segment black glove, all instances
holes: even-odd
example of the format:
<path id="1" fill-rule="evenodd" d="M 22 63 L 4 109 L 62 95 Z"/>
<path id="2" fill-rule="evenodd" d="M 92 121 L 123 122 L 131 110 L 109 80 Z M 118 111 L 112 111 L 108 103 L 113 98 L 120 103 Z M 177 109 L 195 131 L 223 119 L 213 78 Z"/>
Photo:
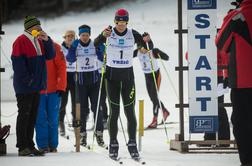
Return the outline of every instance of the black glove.
<path id="1" fill-rule="evenodd" d="M 148 32 L 144 32 L 142 35 L 142 37 L 144 37 L 150 34 Z"/>
<path id="2" fill-rule="evenodd" d="M 225 90 L 228 86 L 229 88 L 228 81 L 228 77 L 226 77 L 227 78 L 224 78 L 223 83 L 223 87 Z"/>
<path id="3" fill-rule="evenodd" d="M 62 97 L 62 96 L 64 92 L 65 91 L 60 90 L 57 90 L 56 92 L 58 96 L 58 97 Z"/>

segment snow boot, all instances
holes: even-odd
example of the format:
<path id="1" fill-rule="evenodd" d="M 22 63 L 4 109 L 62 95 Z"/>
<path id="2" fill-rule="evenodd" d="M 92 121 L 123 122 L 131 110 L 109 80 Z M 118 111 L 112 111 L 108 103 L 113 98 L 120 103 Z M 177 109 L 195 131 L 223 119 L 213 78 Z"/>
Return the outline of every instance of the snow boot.
<path id="1" fill-rule="evenodd" d="M 32 153 L 30 149 L 28 148 L 24 148 L 26 149 L 20 150 L 18 152 L 18 156 L 28 156 L 32 155 Z"/>
<path id="2" fill-rule="evenodd" d="M 85 146 L 87 146 L 87 133 L 85 132 L 81 132 L 83 133 L 80 133 L 81 138 L 80 143 L 80 145 Z"/>
<path id="3" fill-rule="evenodd" d="M 136 140 L 132 139 L 130 139 L 127 145 L 128 146 L 128 150 L 130 154 L 131 157 L 134 158 L 139 158 L 139 155 L 137 147 Z"/>
<path id="4" fill-rule="evenodd" d="M 59 124 L 60 130 L 60 134 L 61 136 L 65 136 L 65 127 L 64 122 L 60 121 Z"/>
<path id="5" fill-rule="evenodd" d="M 157 124 L 158 126 L 157 121 L 157 116 L 154 116 L 150 125 L 148 125 L 148 128 L 157 128 Z"/>
<path id="6" fill-rule="evenodd" d="M 109 150 L 109 157 L 113 159 L 117 159 L 118 155 L 119 145 L 117 140 L 112 140 L 110 141 Z"/>
<path id="7" fill-rule="evenodd" d="M 103 132 L 101 131 L 97 131 L 95 132 L 96 140 L 99 146 L 104 146 L 105 142 L 104 144 L 103 136 Z"/>
<path id="8" fill-rule="evenodd" d="M 49 151 L 50 149 L 50 153 L 57 153 L 57 148 L 50 148 Z"/>

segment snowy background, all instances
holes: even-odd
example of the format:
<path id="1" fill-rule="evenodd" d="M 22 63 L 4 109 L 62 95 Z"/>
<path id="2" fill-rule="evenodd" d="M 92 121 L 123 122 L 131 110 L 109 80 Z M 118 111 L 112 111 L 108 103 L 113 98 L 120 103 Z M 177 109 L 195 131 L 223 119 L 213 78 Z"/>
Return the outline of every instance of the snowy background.
<path id="1" fill-rule="evenodd" d="M 146 32 L 150 33 L 155 46 L 167 53 L 170 57 L 169 62 L 164 62 L 164 66 L 159 63 L 161 69 L 162 79 L 160 97 L 171 114 L 167 121 L 175 123 L 167 125 L 169 139 L 174 139 L 174 135 L 179 132 L 179 113 L 175 105 L 178 101 L 177 95 L 178 93 L 178 73 L 174 70 L 178 63 L 178 38 L 174 31 L 177 27 L 177 2 L 172 0 L 139 0 L 135 2 L 121 3 L 108 8 L 104 8 L 97 12 L 67 13 L 63 16 L 52 18 L 40 18 L 43 28 L 56 42 L 61 43 L 63 39 L 62 36 L 65 30 L 73 29 L 77 32 L 79 26 L 86 23 L 92 27 L 91 38 L 94 39 L 103 29 L 109 25 L 113 25 L 114 13 L 117 9 L 122 7 L 128 9 L 130 16 L 128 28 L 133 28 L 141 33 Z M 11 133 L 7 140 L 7 156 L 0 158 L 1 166 L 24 166 L 31 165 L 35 166 L 50 165 L 58 166 L 67 165 L 72 165 L 76 166 L 85 165 L 104 166 L 117 165 L 107 158 L 107 151 L 98 147 L 93 151 L 89 151 L 83 148 L 80 153 L 74 153 L 74 133 L 67 129 L 67 133 L 70 137 L 69 141 L 61 137 L 59 141 L 58 153 L 52 154 L 47 154 L 46 157 L 34 158 L 30 157 L 17 157 L 15 125 L 16 121 L 17 111 L 16 103 L 12 83 L 12 73 L 10 57 L 12 48 L 12 44 L 16 37 L 23 32 L 23 19 L 3 25 L 3 29 L 6 35 L 1 36 L 1 66 L 6 68 L 6 72 L 2 74 L 1 84 L 2 114 L 2 124 L 12 124 Z M 162 125 L 158 129 L 145 131 L 142 143 L 142 150 L 141 154 L 148 165 L 155 166 L 163 166 L 167 165 L 174 166 L 199 166 L 203 165 L 208 166 L 235 166 L 239 165 L 238 154 L 181 154 L 176 151 L 170 151 Z M 136 104 L 136 114 L 138 117 L 138 99 L 144 99 L 145 105 L 145 127 L 151 122 L 152 116 L 152 106 L 146 90 L 145 81 L 138 59 L 134 59 L 134 67 L 136 86 L 137 103 Z M 120 143 L 119 155 L 125 158 L 124 165 L 137 165 L 139 164 L 129 160 L 129 156 L 121 128 L 117 137 Z M 231 0 L 218 0 L 218 27 L 220 27 L 223 18 L 227 11 L 232 7 L 230 4 Z M 186 0 L 184 0 L 183 7 L 183 28 L 186 28 L 187 23 Z M 185 115 L 185 139 L 189 139 L 188 126 L 188 113 L 186 108 Z M 187 73 L 185 72 L 185 81 L 184 85 L 185 99 L 185 103 L 187 103 Z M 202 139 L 203 134 L 193 134 L 190 139 Z M 70 104 L 68 104 L 68 112 L 66 122 L 71 121 L 70 110 Z M 184 34 L 184 53 L 187 48 L 187 36 Z M 92 131 L 88 133 L 88 142 L 92 144 Z M 106 129 L 104 135 L 106 143 L 108 141 L 108 133 Z M 122 113 L 121 115 L 125 129 L 126 125 L 125 117 Z M 164 67 L 168 70 L 168 75 L 164 72 Z M 225 101 L 229 101 L 228 94 Z M 173 89 L 172 83 L 177 88 Z M 187 65 L 185 59 L 183 64 Z M 172 79 L 170 83 L 168 76 Z M 161 113 L 159 119 L 161 122 Z M 231 111 L 228 110 L 229 116 Z"/>

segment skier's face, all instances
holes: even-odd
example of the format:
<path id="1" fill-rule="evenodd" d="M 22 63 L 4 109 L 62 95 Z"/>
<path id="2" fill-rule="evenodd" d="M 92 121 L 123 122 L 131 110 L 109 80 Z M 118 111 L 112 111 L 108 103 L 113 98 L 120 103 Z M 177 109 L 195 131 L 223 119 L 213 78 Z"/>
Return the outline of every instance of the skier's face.
<path id="1" fill-rule="evenodd" d="M 65 38 L 64 42 L 69 45 L 71 45 L 71 44 L 73 41 L 75 37 L 73 36 L 75 35 L 69 34 L 65 36 L 64 35 L 64 40 Z"/>
<path id="2" fill-rule="evenodd" d="M 88 42 L 90 38 L 90 34 L 86 32 L 82 33 L 80 35 L 80 40 L 84 43 L 88 43 Z"/>
<path id="3" fill-rule="evenodd" d="M 116 29 L 120 32 L 124 32 L 126 30 L 127 26 L 127 22 L 125 21 L 115 21 L 116 27 Z"/>

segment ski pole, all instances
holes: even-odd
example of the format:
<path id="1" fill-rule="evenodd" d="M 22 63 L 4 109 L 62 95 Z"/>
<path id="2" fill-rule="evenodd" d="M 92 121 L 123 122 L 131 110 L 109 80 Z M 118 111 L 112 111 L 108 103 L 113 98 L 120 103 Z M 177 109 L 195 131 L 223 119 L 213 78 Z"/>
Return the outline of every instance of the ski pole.
<path id="1" fill-rule="evenodd" d="M 160 100 L 159 93 L 157 85 L 156 78 L 154 70 L 154 68 L 151 56 L 149 47 L 148 42 L 146 42 L 147 48 L 148 53 L 149 55 L 151 66 L 152 74 L 156 90 L 157 94 L 157 96 L 159 104 L 159 108 L 162 109 L 161 101 Z M 163 123 L 166 136 L 167 140 L 167 143 L 169 143 L 169 139 L 167 129 L 164 118 L 162 115 L 162 119 L 164 123 Z"/>
<path id="2" fill-rule="evenodd" d="M 125 131 L 123 125 L 120 114 L 119 113 L 119 118 L 121 126 L 123 133 L 124 138 L 126 146 L 127 146 L 127 143 Z"/>
<path id="3" fill-rule="evenodd" d="M 106 55 L 107 57 L 106 51 L 108 44 L 108 38 L 106 38 L 105 49 L 104 48 L 103 62 L 101 70 L 101 79 L 99 87 L 98 98 L 97 102 L 96 113 L 93 132 L 92 148 L 93 150 L 94 146 L 95 132 L 96 130 L 98 117 L 99 111 L 100 102 L 101 94 L 102 87 L 103 83 L 105 70 L 106 60 Z M 112 29 L 112 26 L 109 26 L 110 29 Z"/>
<path id="4" fill-rule="evenodd" d="M 75 117 L 74 121 L 75 121 L 74 127 L 76 143 L 76 152 L 80 152 L 80 101 L 79 96 L 78 79 L 78 70 L 77 72 L 78 65 L 78 61 L 77 52 L 76 55 L 76 61 L 75 82 L 75 106 L 76 104 L 75 113 Z"/>
<path id="5" fill-rule="evenodd" d="M 175 94 L 177 98 L 178 99 L 179 99 L 178 94 L 172 80 L 171 81 L 171 77 L 170 77 L 166 68 L 163 61 L 162 60 L 159 54 L 157 54 L 159 59 L 160 59 L 162 65 L 164 69 L 170 83 Z"/>

